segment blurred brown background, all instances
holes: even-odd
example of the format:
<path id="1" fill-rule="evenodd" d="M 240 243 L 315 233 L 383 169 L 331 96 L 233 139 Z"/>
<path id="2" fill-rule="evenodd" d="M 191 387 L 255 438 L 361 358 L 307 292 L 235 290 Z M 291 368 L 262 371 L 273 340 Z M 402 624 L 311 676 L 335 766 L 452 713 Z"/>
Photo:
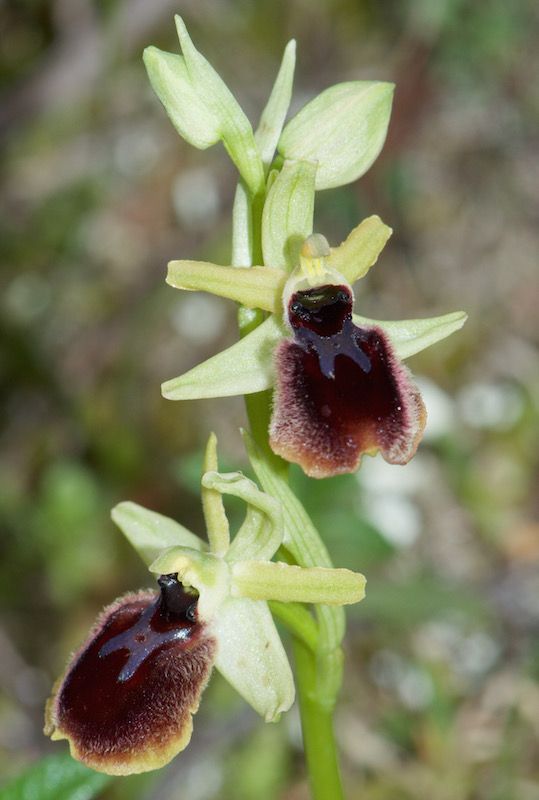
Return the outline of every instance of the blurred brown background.
<path id="1" fill-rule="evenodd" d="M 149 88 L 140 55 L 147 43 L 177 51 L 172 13 L 182 12 L 196 45 L 211 60 L 256 123 L 289 37 L 299 41 L 294 110 L 331 83 L 354 79 L 388 79 L 398 84 L 385 152 L 359 183 L 317 195 L 316 227 L 336 245 L 362 217 L 376 212 L 396 230 L 384 254 L 357 294 L 359 313 L 380 319 L 426 316 L 464 308 L 471 317 L 463 332 L 409 362 L 425 393 L 430 419 L 426 439 L 413 463 L 403 469 L 369 459 L 359 475 L 313 484 L 295 473 L 296 484 L 338 563 L 363 570 L 369 582 L 366 602 L 350 611 L 345 686 L 337 724 L 349 797 L 373 800 L 537 800 L 539 796 L 539 573 L 538 410 L 539 80 L 539 8 L 533 0 L 418 0 L 414 2 L 249 0 L 5 0 L 0 6 L 0 134 L 3 146 L 0 226 L 1 278 L 0 382 L 1 386 L 0 540 L 0 775 L 12 776 L 43 754 L 60 750 L 41 735 L 42 706 L 52 681 L 102 605 L 126 589 L 149 584 L 146 572 L 109 521 L 109 508 L 120 499 L 133 499 L 202 531 L 197 488 L 202 446 L 210 428 L 218 432 L 225 467 L 245 467 L 237 429 L 244 421 L 241 399 L 175 404 L 161 399 L 158 385 L 235 340 L 234 305 L 209 296 L 181 294 L 163 284 L 166 260 L 185 256 L 228 263 L 234 173 L 220 146 L 201 153 L 181 142 Z M 296 799 L 307 797 L 295 711 L 275 726 L 262 726 L 217 676 L 206 693 L 190 748 L 159 774 L 114 781 L 103 797 L 147 800 Z"/>

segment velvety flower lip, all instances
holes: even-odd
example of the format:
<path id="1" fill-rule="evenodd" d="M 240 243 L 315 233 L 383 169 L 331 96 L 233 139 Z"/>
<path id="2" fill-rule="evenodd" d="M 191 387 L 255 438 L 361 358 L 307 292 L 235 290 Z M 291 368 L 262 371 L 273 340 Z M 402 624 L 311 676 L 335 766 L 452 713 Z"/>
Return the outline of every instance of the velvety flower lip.
<path id="1" fill-rule="evenodd" d="M 375 215 L 364 220 L 339 247 L 332 249 L 321 234 L 311 234 L 303 243 L 296 268 L 290 273 L 279 267 L 225 267 L 201 262 L 180 261 L 170 262 L 168 282 L 177 288 L 208 291 L 272 313 L 265 321 L 236 344 L 162 386 L 163 396 L 174 400 L 251 393 L 274 387 L 273 410 L 270 426 L 270 445 L 278 455 L 301 466 L 309 476 L 320 478 L 357 470 L 363 454 L 379 453 L 391 464 L 405 464 L 414 455 L 426 424 L 426 411 L 418 390 L 402 360 L 460 329 L 466 320 L 465 312 L 455 312 L 434 318 L 388 322 L 369 319 L 353 313 L 352 283 L 366 274 L 375 261 L 392 231 Z"/>
<path id="2" fill-rule="evenodd" d="M 406 464 L 416 449 L 426 422 L 426 413 L 418 391 L 404 366 L 396 359 L 389 341 L 380 328 L 356 326 L 352 318 L 353 291 L 346 285 L 329 284 L 293 293 L 288 304 L 287 320 L 293 335 L 293 340 L 286 339 L 277 346 L 275 357 L 277 381 L 270 431 L 270 443 L 273 450 L 287 460 L 298 463 L 309 476 L 321 478 L 357 469 L 363 453 L 380 452 L 389 463 Z"/>
<path id="3" fill-rule="evenodd" d="M 125 595 L 104 609 L 82 647 L 72 658 L 47 707 L 45 732 L 54 739 L 68 739 L 72 755 L 95 769 L 112 774 L 123 775 L 162 767 L 188 743 L 192 729 L 192 714 L 197 710 L 201 694 L 206 684 L 215 658 L 216 642 L 205 625 L 196 619 L 196 598 L 184 588 L 173 574 L 159 577 L 160 593 L 145 591 Z"/>

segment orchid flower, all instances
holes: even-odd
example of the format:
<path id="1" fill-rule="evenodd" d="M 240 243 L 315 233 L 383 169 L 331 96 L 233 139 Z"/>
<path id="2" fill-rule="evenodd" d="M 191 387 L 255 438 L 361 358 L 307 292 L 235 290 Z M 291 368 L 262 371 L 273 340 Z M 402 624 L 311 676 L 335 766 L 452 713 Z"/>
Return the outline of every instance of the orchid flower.
<path id="1" fill-rule="evenodd" d="M 166 764 L 189 743 L 193 718 L 213 665 L 266 721 L 274 721 L 294 702 L 294 685 L 289 663 L 266 601 L 271 600 L 340 605 L 359 601 L 364 597 L 365 577 L 345 569 L 306 568 L 270 561 L 283 541 L 282 506 L 240 473 L 220 474 L 217 470 L 216 441 L 212 434 L 207 447 L 202 482 L 202 499 L 209 544 L 176 522 L 128 501 L 113 508 L 113 519 L 156 575 L 159 591 L 147 590 L 124 595 L 102 611 L 83 646 L 74 654 L 47 705 L 45 732 L 54 739 L 68 739 L 72 756 L 101 772 L 122 775 L 156 769 Z M 222 499 L 223 494 L 235 495 L 248 504 L 245 519 L 232 541 Z"/>
<path id="2" fill-rule="evenodd" d="M 163 397 L 173 400 L 255 393 L 274 387 L 273 413 L 269 431 L 272 450 L 287 460 L 299 464 L 309 476 L 321 478 L 358 469 L 362 454 L 379 452 L 388 463 L 405 464 L 414 454 L 426 423 L 426 413 L 420 394 L 402 361 L 463 327 L 467 315 L 461 311 L 433 318 L 398 321 L 376 321 L 352 313 L 353 298 L 352 283 L 365 276 L 378 257 L 392 230 L 374 215 L 358 225 L 338 248 L 330 248 L 324 237 L 316 234 L 307 237 L 299 251 L 295 268 L 286 271 L 286 251 L 272 242 L 271 221 L 266 226 L 268 242 L 263 253 L 282 254 L 282 263 L 268 266 L 230 267 L 195 261 L 171 261 L 166 282 L 179 289 L 208 291 L 270 314 L 264 322 L 231 347 L 162 386 Z M 287 163 L 273 185 L 298 173 L 298 164 Z M 276 216 L 270 191 L 268 202 L 270 219 Z"/>

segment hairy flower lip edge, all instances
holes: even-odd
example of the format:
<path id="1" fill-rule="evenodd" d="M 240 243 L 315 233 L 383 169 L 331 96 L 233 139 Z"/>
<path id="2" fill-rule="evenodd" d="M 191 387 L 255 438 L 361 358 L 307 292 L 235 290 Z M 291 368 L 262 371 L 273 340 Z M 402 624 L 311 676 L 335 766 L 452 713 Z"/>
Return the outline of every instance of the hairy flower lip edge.
<path id="1" fill-rule="evenodd" d="M 193 692 L 172 698 L 169 690 L 159 703 L 154 696 L 157 709 L 169 708 L 174 699 L 177 717 L 169 735 L 150 736 L 147 742 L 145 736 L 149 731 L 148 727 L 137 740 L 140 726 L 129 724 L 119 742 L 101 746 L 95 736 L 85 743 L 83 733 L 73 730 L 74 722 L 69 723 L 66 718 L 72 709 L 61 710 L 62 693 L 90 650 L 114 616 L 135 603 L 151 604 L 157 596 L 155 590 L 141 590 L 123 595 L 104 608 L 98 616 L 81 646 L 71 655 L 62 674 L 55 682 L 46 704 L 44 733 L 54 741 L 67 740 L 71 756 L 90 767 L 106 774 L 122 776 L 155 770 L 163 767 L 189 744 L 193 728 L 192 716 L 198 709 L 202 693 L 207 684 L 215 658 L 216 642 L 212 634 L 205 630 L 206 626 L 201 623 L 196 642 L 190 649 L 196 654 L 196 659 L 186 674 L 194 681 Z M 170 666 L 166 672 L 154 665 L 153 672 L 161 673 L 161 677 L 170 671 Z M 155 691 L 155 681 L 150 681 L 150 689 L 145 685 L 145 692 Z M 140 709 L 130 712 L 141 718 Z M 155 724 L 156 718 L 152 720 L 153 708 L 149 717 Z M 172 652 L 168 658 L 175 658 Z"/>

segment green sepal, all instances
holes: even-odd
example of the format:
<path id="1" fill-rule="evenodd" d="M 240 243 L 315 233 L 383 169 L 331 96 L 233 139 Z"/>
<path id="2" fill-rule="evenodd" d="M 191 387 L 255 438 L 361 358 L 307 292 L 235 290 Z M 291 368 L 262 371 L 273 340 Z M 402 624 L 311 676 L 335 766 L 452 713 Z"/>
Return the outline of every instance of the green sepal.
<path id="1" fill-rule="evenodd" d="M 331 188 L 350 183 L 365 173 L 377 157 L 385 140 L 390 116 L 394 85 L 389 83 L 372 81 L 355 81 L 335 85 L 324 91 L 305 106 L 285 127 L 279 142 L 278 151 L 286 159 L 298 159 L 317 162 L 316 190 Z"/>
<path id="2" fill-rule="evenodd" d="M 277 721 L 281 713 L 288 710 L 293 703 L 295 694 L 293 678 L 287 657 L 267 604 L 262 601 L 254 601 L 247 598 L 229 598 L 220 609 L 213 622 L 213 629 L 219 644 L 216 655 L 215 665 L 225 678 L 252 707 L 268 722 Z"/>
<path id="3" fill-rule="evenodd" d="M 350 284 L 365 276 L 369 270 L 376 262 L 380 254 L 392 233 L 392 229 L 383 223 L 377 215 L 372 215 L 364 220 L 352 230 L 344 242 L 336 248 L 332 248 L 330 256 L 326 258 L 327 265 L 345 277 Z"/>
<path id="4" fill-rule="evenodd" d="M 222 266 L 206 262 L 183 260 L 169 261 L 166 282 L 175 288 L 191 291 L 204 291 L 228 298 L 251 308 L 258 308 L 272 312 L 280 312 L 282 291 L 288 275 L 282 270 L 256 266 L 250 267 Z"/>
<path id="5" fill-rule="evenodd" d="M 271 163 L 282 129 L 290 103 L 291 98 L 296 56 L 296 40 L 291 40 L 285 48 L 280 68 L 268 101 L 262 113 L 259 125 L 255 133 L 255 138 L 266 173 Z"/>
<path id="6" fill-rule="evenodd" d="M 222 557 L 228 550 L 230 543 L 229 523 L 226 514 L 221 493 L 205 484 L 201 479 L 201 499 L 207 534 L 211 553 Z M 203 465 L 203 475 L 218 470 L 217 443 L 217 437 L 211 432 L 206 446 Z"/>
<path id="7" fill-rule="evenodd" d="M 248 394 L 262 391 L 271 387 L 274 381 L 273 352 L 277 344 L 286 334 L 281 324 L 275 316 L 271 316 L 253 331 L 230 347 L 198 365 L 183 375 L 162 384 L 162 393 L 165 398 L 172 400 L 183 400 Z"/>
<path id="8" fill-rule="evenodd" d="M 461 310 L 437 317 L 431 318 L 396 321 L 379 321 L 370 319 L 354 314 L 353 319 L 356 324 L 361 327 L 369 327 L 376 326 L 381 328 L 388 336 L 394 347 L 396 355 L 401 359 L 405 359 L 442 340 L 462 328 L 467 319 L 467 314 Z"/>
<path id="9" fill-rule="evenodd" d="M 297 264 L 300 250 L 304 240 L 312 233 L 314 206 L 316 163 L 305 160 L 285 161 L 282 169 L 271 185 L 264 206 L 262 220 L 262 248 L 265 266 L 284 267 L 291 271 Z"/>
<path id="10" fill-rule="evenodd" d="M 257 485 L 239 472 L 224 474 L 216 472 L 207 472 L 202 479 L 202 485 L 214 491 L 240 498 L 248 505 L 245 521 L 232 541 L 225 557 L 230 562 L 247 559 L 260 560 L 271 559 L 281 544 L 283 537 L 283 524 L 282 513 L 279 503 L 271 497 L 258 489 Z"/>
<path id="11" fill-rule="evenodd" d="M 343 605 L 357 603 L 364 598 L 366 581 L 364 575 L 345 569 L 332 569 L 319 567 L 305 568 L 280 562 L 260 561 L 251 561 L 244 559 L 233 565 L 231 575 L 231 596 L 240 596 L 258 599 L 333 605 Z"/>
<path id="12" fill-rule="evenodd" d="M 176 521 L 129 501 L 124 501 L 115 506 L 111 512 L 111 517 L 146 564 L 151 564 L 162 550 L 174 546 L 181 546 L 201 551 L 205 549 L 206 545 L 200 538 Z"/>

